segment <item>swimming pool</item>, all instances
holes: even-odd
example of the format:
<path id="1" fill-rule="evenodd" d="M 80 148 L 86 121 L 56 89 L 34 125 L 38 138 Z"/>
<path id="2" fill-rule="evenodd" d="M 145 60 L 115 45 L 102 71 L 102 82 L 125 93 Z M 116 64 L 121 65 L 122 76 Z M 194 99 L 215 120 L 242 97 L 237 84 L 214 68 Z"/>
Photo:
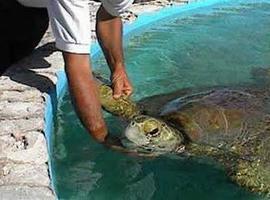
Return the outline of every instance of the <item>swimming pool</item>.
<path id="1" fill-rule="evenodd" d="M 266 68 L 270 66 L 270 0 L 235 0 L 195 9 L 184 12 L 150 25 L 128 36 L 125 42 L 125 49 L 127 68 L 135 89 L 134 99 L 139 100 L 157 94 L 165 94 L 183 88 L 211 87 L 217 85 L 231 85 L 261 83 L 251 72 L 258 67 Z M 111 151 L 94 142 L 83 129 L 73 110 L 68 93 L 66 93 L 62 100 L 57 113 L 53 138 L 53 145 L 52 160 L 55 173 L 55 188 L 59 199 L 144 199 L 238 199 L 260 199 L 261 197 L 250 193 L 232 183 L 219 166 L 191 160 L 186 160 L 176 157 L 163 157 L 152 159 L 134 158 Z M 121 133 L 124 127 L 118 119 L 105 113 L 106 119 L 110 129 L 114 134 Z M 105 75 L 110 74 L 102 56 L 98 56 L 92 61 L 96 71 Z"/>

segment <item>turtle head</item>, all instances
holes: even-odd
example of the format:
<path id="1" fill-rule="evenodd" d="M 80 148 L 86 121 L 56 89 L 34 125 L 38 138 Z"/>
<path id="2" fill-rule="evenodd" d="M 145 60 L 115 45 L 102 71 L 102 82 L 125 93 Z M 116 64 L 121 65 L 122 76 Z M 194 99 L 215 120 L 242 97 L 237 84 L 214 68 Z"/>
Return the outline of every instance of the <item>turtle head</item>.
<path id="1" fill-rule="evenodd" d="M 138 115 L 132 119 L 130 123 L 127 127 L 125 131 L 125 135 L 128 140 L 133 143 L 133 146 L 137 147 L 144 150 L 152 152 L 161 153 L 175 152 L 179 153 L 184 151 L 184 136 L 180 131 L 173 127 L 167 124 L 163 121 L 149 116 L 143 115 Z"/>

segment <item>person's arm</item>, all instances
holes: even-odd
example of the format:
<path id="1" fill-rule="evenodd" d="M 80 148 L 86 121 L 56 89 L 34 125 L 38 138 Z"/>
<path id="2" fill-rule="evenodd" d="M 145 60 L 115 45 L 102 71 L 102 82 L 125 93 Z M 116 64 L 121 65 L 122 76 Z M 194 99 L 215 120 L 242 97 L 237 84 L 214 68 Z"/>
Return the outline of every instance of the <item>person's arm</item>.
<path id="1" fill-rule="evenodd" d="M 82 0 L 71 1 L 69 0 L 49 0 L 48 9 L 52 27 L 56 40 L 56 47 L 64 52 L 63 53 L 65 64 L 65 69 L 68 79 L 71 96 L 79 117 L 82 123 L 90 134 L 99 142 L 104 142 L 107 137 L 107 130 L 101 111 L 101 107 L 98 95 L 97 87 L 93 78 L 90 63 L 90 23 L 89 8 L 88 1 Z M 116 64 L 111 65 L 113 73 L 116 77 L 113 81 L 114 83 L 114 91 L 118 91 L 116 95 L 120 96 L 124 93 L 129 94 L 131 93 L 130 85 L 123 67 L 119 67 L 120 70 L 116 70 Z M 122 55 L 122 42 L 111 43 L 117 37 L 108 37 L 110 29 L 106 28 L 106 24 L 103 33 L 106 35 L 105 40 L 101 39 L 102 46 L 107 47 L 109 52 L 113 52 L 112 57 L 118 62 L 119 54 L 115 54 L 120 51 L 111 48 L 111 47 L 121 45 L 120 50 Z M 113 24 L 112 29 L 121 32 L 121 27 Z M 119 60 L 123 61 L 123 56 L 120 56 Z M 120 33 L 120 40 L 122 37 Z"/>
<path id="2" fill-rule="evenodd" d="M 102 5 L 97 12 L 96 23 L 96 32 L 99 43 L 102 48 L 104 54 L 111 71 L 111 78 L 113 90 L 114 98 L 118 98 L 122 95 L 130 95 L 132 92 L 132 87 L 130 83 L 125 69 L 122 40 L 122 19 L 118 16 L 113 16 L 107 12 Z"/>
<path id="3" fill-rule="evenodd" d="M 101 108 L 100 101 L 98 97 L 97 85 L 92 74 L 90 63 L 89 56 L 88 54 L 77 54 L 64 52 L 63 54 L 65 62 L 65 69 L 68 79 L 70 93 L 78 115 L 82 123 L 91 135 L 99 142 L 104 142 L 105 138 L 107 134 L 107 129 L 101 112 Z"/>
<path id="4" fill-rule="evenodd" d="M 91 41 L 90 28 L 91 28 L 90 21 L 90 13 L 88 1 L 82 0 L 71 1 L 69 0 L 48 0 L 48 9 L 52 27 L 56 40 L 56 47 L 62 51 L 65 63 L 65 70 L 68 78 L 68 82 L 71 96 L 74 106 L 83 125 L 93 138 L 99 142 L 104 142 L 107 134 L 107 129 L 101 111 L 101 107 L 98 95 L 97 87 L 93 78 L 90 63 L 90 45 Z"/>

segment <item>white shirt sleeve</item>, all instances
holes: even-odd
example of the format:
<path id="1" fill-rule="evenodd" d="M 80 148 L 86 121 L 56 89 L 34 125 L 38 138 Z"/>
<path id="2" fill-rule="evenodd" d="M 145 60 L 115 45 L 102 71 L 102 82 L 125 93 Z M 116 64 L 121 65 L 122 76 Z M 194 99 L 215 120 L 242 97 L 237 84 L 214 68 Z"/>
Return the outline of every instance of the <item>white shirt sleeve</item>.
<path id="1" fill-rule="evenodd" d="M 83 53 L 88 54 L 90 53 L 91 35 L 90 13 L 89 4 L 89 0 L 16 0 L 23 5 L 33 7 L 44 7 L 47 3 L 47 8 L 49 13 L 51 24 L 54 35 L 56 39 L 56 47 L 61 50 L 68 52 L 75 53 Z M 114 16 L 118 16 L 128 8 L 132 4 L 134 0 L 101 0 L 103 6 L 107 12 Z"/>
<path id="2" fill-rule="evenodd" d="M 88 0 L 49 0 L 48 4 L 48 8 L 52 29 L 54 33 L 56 40 L 56 47 L 61 50 L 73 53 L 83 53 L 90 54 L 91 33 L 90 18 L 90 13 L 89 4 Z"/>
<path id="3" fill-rule="evenodd" d="M 103 6 L 106 10 L 107 12 L 113 16 L 118 16 L 122 13 L 127 10 L 128 7 L 132 4 L 134 0 L 101 0 Z"/>

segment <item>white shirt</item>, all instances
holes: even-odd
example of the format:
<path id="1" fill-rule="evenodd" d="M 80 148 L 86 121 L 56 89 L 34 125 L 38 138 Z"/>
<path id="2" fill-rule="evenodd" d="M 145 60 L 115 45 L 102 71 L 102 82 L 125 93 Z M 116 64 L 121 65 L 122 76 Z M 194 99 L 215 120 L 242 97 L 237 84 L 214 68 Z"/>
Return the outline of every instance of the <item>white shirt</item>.
<path id="1" fill-rule="evenodd" d="M 83 53 L 90 54 L 91 34 L 90 15 L 89 4 L 89 0 L 16 0 L 21 4 L 28 7 L 47 7 L 49 14 L 53 32 L 56 39 L 56 47 L 61 50 L 73 53 Z M 101 0 L 104 8 L 113 16 L 117 16 L 128 8 L 132 4 L 133 0 Z"/>

